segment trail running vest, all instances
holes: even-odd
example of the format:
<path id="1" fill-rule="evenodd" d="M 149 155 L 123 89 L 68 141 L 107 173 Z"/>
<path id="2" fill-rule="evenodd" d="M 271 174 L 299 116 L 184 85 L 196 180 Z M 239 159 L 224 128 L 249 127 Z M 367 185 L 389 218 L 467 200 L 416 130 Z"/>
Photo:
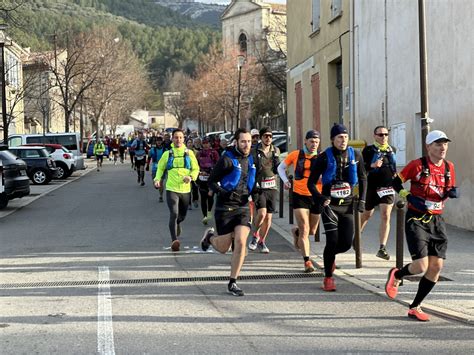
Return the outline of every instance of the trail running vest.
<path id="1" fill-rule="evenodd" d="M 323 185 L 332 184 L 336 177 L 337 162 L 332 151 L 332 147 L 330 147 L 325 150 L 327 157 L 327 167 L 322 177 L 322 181 Z M 352 147 L 347 148 L 348 155 L 349 173 L 348 182 L 352 187 L 358 183 L 357 168 L 357 164 L 355 160 L 355 153 Z"/>
<path id="2" fill-rule="evenodd" d="M 239 183 L 241 176 L 241 167 L 240 162 L 231 151 L 228 150 L 223 154 L 228 157 L 232 160 L 233 165 L 233 169 L 231 173 L 225 176 L 221 181 L 221 187 L 228 191 L 234 191 L 237 187 Z M 256 169 L 253 158 L 250 154 L 247 158 L 248 162 L 247 186 L 249 194 L 253 189 L 255 183 L 256 173 Z"/>
<path id="3" fill-rule="evenodd" d="M 389 161 L 389 166 L 393 174 L 397 173 L 396 172 L 396 164 L 395 155 L 391 148 L 388 151 L 384 152 L 380 151 L 374 144 L 372 147 L 373 151 L 374 149 L 374 154 L 371 163 L 372 164 L 379 160 L 385 155 Z M 374 171 L 376 171 L 380 168 L 375 168 Z"/>
<path id="4" fill-rule="evenodd" d="M 189 152 L 187 148 L 186 148 L 184 152 L 184 156 L 178 156 L 178 158 L 184 157 L 184 166 L 176 167 L 173 166 L 174 160 L 175 159 L 173 150 L 172 147 L 169 151 L 169 155 L 166 169 L 169 170 L 173 169 L 174 168 L 185 168 L 189 170 L 191 170 L 191 160 L 189 156 Z"/>
<path id="5" fill-rule="evenodd" d="M 295 169 L 295 180 L 301 180 L 305 178 L 304 173 L 305 169 L 304 165 L 306 160 L 311 160 L 317 157 L 317 154 L 310 158 L 307 158 L 303 149 L 299 151 L 297 163 Z M 306 178 L 308 177 L 307 175 Z"/>

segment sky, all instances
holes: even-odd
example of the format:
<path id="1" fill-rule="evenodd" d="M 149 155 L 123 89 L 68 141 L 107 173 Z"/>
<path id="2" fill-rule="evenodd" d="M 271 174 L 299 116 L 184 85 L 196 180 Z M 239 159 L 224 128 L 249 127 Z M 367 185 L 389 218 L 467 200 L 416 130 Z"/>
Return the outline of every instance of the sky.
<path id="1" fill-rule="evenodd" d="M 228 4 L 232 1 L 228 0 L 196 0 L 196 1 L 204 3 L 211 3 L 224 4 Z M 267 2 L 278 3 L 286 4 L 286 0 L 267 0 L 269 1 L 264 0 Z"/>

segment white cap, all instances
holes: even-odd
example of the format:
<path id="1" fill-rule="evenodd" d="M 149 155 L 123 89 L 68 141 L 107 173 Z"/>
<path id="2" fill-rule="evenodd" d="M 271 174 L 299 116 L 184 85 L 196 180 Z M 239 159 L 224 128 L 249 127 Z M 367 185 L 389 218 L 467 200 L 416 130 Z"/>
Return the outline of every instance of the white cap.
<path id="1" fill-rule="evenodd" d="M 444 132 L 443 132 L 439 130 L 434 130 L 427 134 L 426 139 L 426 144 L 431 144 L 436 141 L 440 140 L 444 140 L 450 142 L 452 142 L 451 141 Z"/>
<path id="2" fill-rule="evenodd" d="M 251 136 L 259 135 L 258 136 L 260 135 L 258 130 L 256 129 L 252 129 L 250 133 L 251 133 Z"/>

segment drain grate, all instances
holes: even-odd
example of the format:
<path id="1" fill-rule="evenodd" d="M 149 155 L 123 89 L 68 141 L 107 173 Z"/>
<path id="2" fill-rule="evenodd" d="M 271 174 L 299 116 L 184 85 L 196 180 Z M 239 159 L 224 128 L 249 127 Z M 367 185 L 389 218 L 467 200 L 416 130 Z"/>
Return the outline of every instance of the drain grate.
<path id="1" fill-rule="evenodd" d="M 168 278 L 129 279 L 104 281 L 95 280 L 83 281 L 64 281 L 42 282 L 20 283 L 0 284 L 0 289 L 25 288 L 66 287 L 85 286 L 95 286 L 107 284 L 112 285 L 154 284 L 167 283 L 203 282 L 218 281 L 228 281 L 228 276 L 205 276 L 201 277 L 190 277 Z M 317 272 L 313 273 L 276 274 L 264 275 L 244 275 L 239 277 L 240 280 L 263 280 L 284 279 L 307 278 L 320 278 L 324 276 L 322 272 Z"/>

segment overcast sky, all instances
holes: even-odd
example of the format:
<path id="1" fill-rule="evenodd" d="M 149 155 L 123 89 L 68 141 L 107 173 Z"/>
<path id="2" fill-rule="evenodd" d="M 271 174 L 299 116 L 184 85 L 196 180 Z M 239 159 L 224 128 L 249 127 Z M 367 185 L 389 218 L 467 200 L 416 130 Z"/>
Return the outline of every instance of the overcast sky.
<path id="1" fill-rule="evenodd" d="M 195 1 L 206 3 L 211 3 L 224 4 L 228 4 L 232 1 L 228 0 L 197 0 Z M 279 3 L 286 4 L 286 0 L 270 0 L 268 1 L 265 2 Z"/>

